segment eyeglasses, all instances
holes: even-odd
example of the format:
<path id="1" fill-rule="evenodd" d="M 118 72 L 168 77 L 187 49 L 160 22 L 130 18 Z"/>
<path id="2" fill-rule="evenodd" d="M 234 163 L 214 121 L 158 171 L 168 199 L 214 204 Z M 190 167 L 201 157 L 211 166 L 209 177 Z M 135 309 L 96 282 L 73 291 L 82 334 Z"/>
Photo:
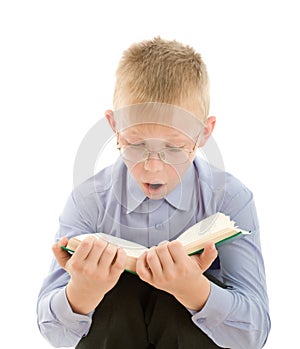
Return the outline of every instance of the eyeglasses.
<path id="1" fill-rule="evenodd" d="M 157 154 L 159 159 L 165 163 L 174 165 L 185 164 L 189 159 L 190 155 L 195 151 L 196 145 L 194 146 L 193 150 L 189 150 L 184 148 L 173 147 L 163 148 L 158 151 L 152 151 L 142 146 L 137 145 L 121 146 L 118 144 L 117 146 L 120 151 L 120 154 L 123 159 L 129 161 L 136 163 L 147 161 L 150 157 L 152 153 Z"/>

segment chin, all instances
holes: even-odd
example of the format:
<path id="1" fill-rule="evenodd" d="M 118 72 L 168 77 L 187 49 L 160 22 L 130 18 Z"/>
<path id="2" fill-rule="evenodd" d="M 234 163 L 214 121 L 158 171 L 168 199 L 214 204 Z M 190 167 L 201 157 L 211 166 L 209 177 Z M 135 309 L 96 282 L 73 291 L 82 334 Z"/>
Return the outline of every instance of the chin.
<path id="1" fill-rule="evenodd" d="M 150 199 L 153 200 L 160 200 L 166 197 L 167 195 L 168 194 L 162 195 L 155 195 L 147 193 L 144 194 Z"/>

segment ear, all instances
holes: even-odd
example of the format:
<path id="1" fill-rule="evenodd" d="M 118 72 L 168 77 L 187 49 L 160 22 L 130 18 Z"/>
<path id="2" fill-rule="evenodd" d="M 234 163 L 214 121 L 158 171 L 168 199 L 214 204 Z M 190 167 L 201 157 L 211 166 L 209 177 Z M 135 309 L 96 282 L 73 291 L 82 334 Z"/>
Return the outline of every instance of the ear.
<path id="1" fill-rule="evenodd" d="M 111 110 L 106 110 L 105 112 L 105 116 L 113 131 L 116 132 L 116 122 L 114 118 L 113 111 Z"/>
<path id="2" fill-rule="evenodd" d="M 216 121 L 216 117 L 212 116 L 208 117 L 205 123 L 204 129 L 203 129 L 202 133 L 198 147 L 203 147 L 206 143 L 213 131 L 215 126 Z"/>

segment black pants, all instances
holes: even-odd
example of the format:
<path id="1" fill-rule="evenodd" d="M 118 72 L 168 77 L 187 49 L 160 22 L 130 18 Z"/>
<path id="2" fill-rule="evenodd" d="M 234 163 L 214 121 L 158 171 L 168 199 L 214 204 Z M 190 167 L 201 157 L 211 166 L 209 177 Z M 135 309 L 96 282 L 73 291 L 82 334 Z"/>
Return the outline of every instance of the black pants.
<path id="1" fill-rule="evenodd" d="M 159 349 L 214 349 L 219 347 L 192 322 L 190 313 L 171 295 L 165 292 L 158 290 L 146 283 L 140 280 L 138 276 L 125 272 L 120 278 L 117 284 L 105 297 L 96 309 L 94 314 L 91 328 L 87 336 L 80 341 L 76 348 L 79 349 L 148 349 L 152 348 Z"/>

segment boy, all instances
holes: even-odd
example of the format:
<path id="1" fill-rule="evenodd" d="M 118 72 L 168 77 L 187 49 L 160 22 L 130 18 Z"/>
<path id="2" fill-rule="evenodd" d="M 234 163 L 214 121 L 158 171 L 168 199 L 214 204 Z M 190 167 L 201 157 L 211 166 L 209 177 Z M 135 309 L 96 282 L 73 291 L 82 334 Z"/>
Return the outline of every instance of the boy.
<path id="1" fill-rule="evenodd" d="M 214 128 L 215 118 L 209 116 L 209 84 L 206 68 L 200 56 L 191 48 L 176 42 L 154 38 L 131 46 L 124 54 L 118 68 L 114 97 L 115 112 L 108 110 L 105 115 L 116 136 L 121 155 L 114 165 L 105 169 L 74 189 L 60 218 L 60 226 L 53 249 L 56 258 L 40 292 L 38 303 L 38 322 L 41 333 L 56 347 L 77 345 L 76 348 L 135 348 L 139 349 L 158 348 L 210 348 L 257 349 L 264 346 L 270 327 L 263 260 L 260 247 L 258 224 L 252 194 L 244 185 L 232 176 L 211 166 L 196 156 L 196 148 L 204 146 Z M 201 255 L 190 257 L 186 255 L 180 243 L 173 240 L 181 233 L 196 222 L 219 211 L 229 215 L 242 229 L 251 230 L 252 234 L 220 246 L 217 251 L 213 244 L 208 244 Z M 61 249 L 73 235 L 104 232 L 153 247 L 137 261 L 137 276 L 124 272 L 126 256 L 123 250 L 103 240 L 87 237 L 72 256 Z"/>

